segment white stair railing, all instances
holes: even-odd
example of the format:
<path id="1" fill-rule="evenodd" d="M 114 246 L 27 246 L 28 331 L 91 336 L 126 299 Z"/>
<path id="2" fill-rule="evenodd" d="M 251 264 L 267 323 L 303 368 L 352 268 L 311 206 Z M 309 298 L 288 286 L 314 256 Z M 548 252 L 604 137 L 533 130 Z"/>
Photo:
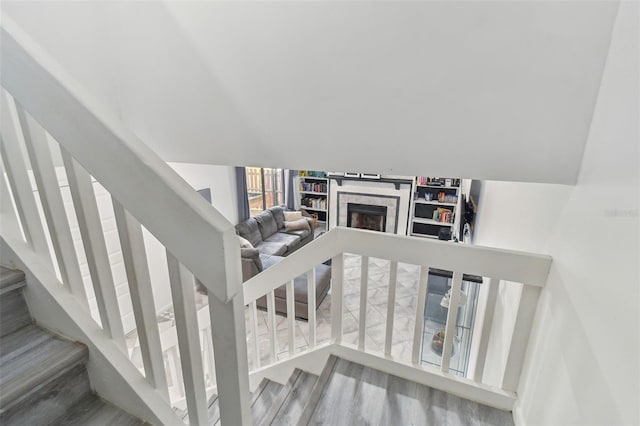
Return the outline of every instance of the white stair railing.
<path id="1" fill-rule="evenodd" d="M 337 227 L 280 262 L 247 281 L 244 286 L 244 301 L 251 307 L 258 298 L 266 295 L 271 299 L 275 289 L 284 285 L 288 289 L 293 278 L 310 270 L 328 259 L 332 259 L 331 310 L 331 339 L 325 343 L 332 346 L 334 354 L 350 357 L 355 361 L 415 380 L 481 402 L 504 409 L 512 409 L 540 290 L 545 285 L 551 262 L 548 256 L 460 244 Z M 463 273 L 488 278 L 490 299 L 479 336 L 479 348 L 474 355 L 476 362 L 475 372 L 460 377 L 450 372 L 450 362 L 453 346 Z M 501 280 L 509 284 L 523 283 L 524 287 L 500 387 L 494 387 L 483 382 L 483 373 L 487 360 L 487 352 L 495 305 L 497 284 Z M 430 267 L 453 272 L 452 286 L 445 328 L 445 339 L 439 368 L 421 365 L 419 358 L 423 335 L 425 304 L 428 287 L 428 275 Z M 398 331 L 394 326 L 394 318 L 398 262 L 415 265 L 417 285 L 415 291 L 416 306 L 411 353 L 407 359 L 392 355 L 394 332 Z M 367 348 L 367 312 L 371 279 L 369 275 L 369 262 L 371 258 L 389 260 L 389 282 L 387 296 L 384 343 L 377 351 Z M 353 343 L 343 341 L 345 255 L 360 257 L 358 337 Z M 287 325 L 289 357 L 314 350 L 312 345 L 302 351 L 295 351 L 292 292 L 287 291 Z M 309 327 L 309 336 L 316 332 L 315 305 L 309 297 Z M 260 358 L 260 346 L 255 338 L 249 347 L 255 360 Z M 267 337 L 272 347 L 278 344 L 275 333 L 269 333 Z M 275 318 L 273 304 L 268 304 L 267 313 L 269 318 Z M 315 295 L 315 283 L 310 279 L 308 294 Z M 248 333 L 254 336 L 258 334 L 253 320 Z M 253 366 L 265 370 L 269 365 Z M 270 319 L 271 328 L 276 321 Z"/>
<path id="2" fill-rule="evenodd" d="M 208 288 L 212 345 L 222 355 L 215 358 L 219 393 L 222 424 L 249 424 L 249 391 L 241 284 L 240 251 L 233 225 L 207 203 L 162 160 L 116 120 L 99 108 L 68 74 L 7 17 L 3 17 L 1 30 L 2 134 L 0 149 L 3 167 L 2 202 L 16 205 L 16 218 L 25 240 L 44 262 L 57 266 L 62 285 L 68 288 L 83 309 L 89 309 L 78 259 L 86 257 L 102 329 L 124 351 L 124 335 L 103 238 L 95 200 L 88 177 L 92 176 L 110 193 L 115 213 L 144 366 L 144 376 L 168 402 L 167 380 L 141 230 L 144 225 L 169 252 L 171 284 L 176 321 L 179 327 L 178 338 L 190 423 L 203 423 L 207 412 L 202 379 L 202 358 L 197 330 L 192 332 L 195 309 L 191 301 L 193 274 Z M 74 212 L 65 211 L 51 150 L 60 150 L 72 194 Z M 69 215 L 79 224 L 82 244 L 78 251 L 71 236 Z M 35 178 L 36 192 L 46 220 L 42 225 L 29 178 L 30 174 Z M 16 234 L 3 228 L 2 237 Z"/>

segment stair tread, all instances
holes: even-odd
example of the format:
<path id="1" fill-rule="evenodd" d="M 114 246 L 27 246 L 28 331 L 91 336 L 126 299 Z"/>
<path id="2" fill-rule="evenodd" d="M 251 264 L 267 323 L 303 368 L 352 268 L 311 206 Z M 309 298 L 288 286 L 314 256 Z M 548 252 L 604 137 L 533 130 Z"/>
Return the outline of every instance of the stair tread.
<path id="1" fill-rule="evenodd" d="M 273 404 L 277 399 L 280 392 L 284 386 L 278 383 L 269 380 L 266 385 L 254 401 L 251 408 L 252 420 L 252 424 L 258 424 L 259 420 L 263 418 L 266 415 Z"/>
<path id="2" fill-rule="evenodd" d="M 90 426 L 115 425 L 122 426 L 133 426 L 145 424 L 142 420 L 134 417 L 110 404 L 92 394 L 72 407 L 64 417 L 57 423 L 61 426 L 71 426 L 75 425 Z"/>
<path id="3" fill-rule="evenodd" d="M 271 420 L 270 424 L 279 425 L 295 425 L 301 414 L 313 390 L 314 386 L 319 377 L 306 372 L 301 371 L 297 377 L 294 384 L 288 392 L 284 389 L 280 393 L 286 392 L 283 396 L 282 403 Z"/>
<path id="4" fill-rule="evenodd" d="M 220 423 L 220 417 L 219 400 L 217 395 L 212 395 L 209 400 L 208 410 L 209 424 L 211 425 L 215 425 Z M 260 396 L 268 384 L 271 383 L 268 379 L 263 379 L 257 389 L 251 394 L 250 403 L 252 407 L 256 401 Z M 188 414 L 186 410 L 182 416 L 182 420 L 187 424 L 189 424 L 188 418 Z"/>
<path id="5" fill-rule="evenodd" d="M 332 374 L 338 358 L 332 354 L 327 360 L 324 367 L 311 392 L 298 420 L 298 425 L 307 425 L 309 422 L 323 394 L 325 388 Z"/>
<path id="6" fill-rule="evenodd" d="M 0 266 L 0 291 L 1 291 L 11 286 L 24 282 L 25 276 L 23 272 L 19 270 L 15 270 Z"/>
<path id="7" fill-rule="evenodd" d="M 429 424 L 484 425 L 513 425 L 513 420 L 510 413 L 486 406 L 365 366 L 338 358 L 331 370 L 325 369 L 317 384 L 326 381 L 318 402 L 309 417 L 301 416 L 298 424 L 373 424 L 386 425 L 409 424 Z M 318 384 L 314 389 L 314 393 L 319 393 Z M 273 424 L 288 424 L 276 422 Z M 304 414 L 308 414 L 307 407 Z"/>
<path id="8" fill-rule="evenodd" d="M 88 350 L 84 345 L 66 340 L 46 331 L 34 326 L 26 326 L 8 335 L 3 338 L 0 360 L 0 405 L 5 407 L 17 398 L 67 371 L 82 362 L 86 361 Z"/>

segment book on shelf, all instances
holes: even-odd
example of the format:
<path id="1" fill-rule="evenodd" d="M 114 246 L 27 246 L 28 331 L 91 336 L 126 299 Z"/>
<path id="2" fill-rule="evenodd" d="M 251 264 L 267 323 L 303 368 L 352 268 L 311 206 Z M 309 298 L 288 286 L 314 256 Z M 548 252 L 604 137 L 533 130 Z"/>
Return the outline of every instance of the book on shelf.
<path id="1" fill-rule="evenodd" d="M 326 210 L 327 206 L 327 202 L 326 198 L 322 198 L 304 197 L 301 201 L 302 206 L 314 209 L 319 209 Z"/>
<path id="2" fill-rule="evenodd" d="M 429 176 L 417 176 L 417 185 L 422 186 L 439 186 L 456 187 L 460 187 L 460 179 L 454 178 L 429 177 Z"/>
<path id="3" fill-rule="evenodd" d="M 434 210 L 432 218 L 435 221 L 443 223 L 453 223 L 454 216 L 453 215 L 453 211 L 443 208 L 439 208 L 435 210 Z"/>
<path id="4" fill-rule="evenodd" d="M 300 191 L 313 192 L 326 192 L 327 190 L 327 185 L 326 183 L 322 183 L 302 182 L 301 180 L 300 185 Z"/>

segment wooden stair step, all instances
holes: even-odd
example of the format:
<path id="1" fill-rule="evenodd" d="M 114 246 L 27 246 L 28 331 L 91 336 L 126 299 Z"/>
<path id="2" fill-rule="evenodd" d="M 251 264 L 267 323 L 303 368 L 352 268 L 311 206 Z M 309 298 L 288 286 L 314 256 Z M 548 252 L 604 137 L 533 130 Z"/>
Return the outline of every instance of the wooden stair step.
<path id="1" fill-rule="evenodd" d="M 12 290 L 23 287 L 25 284 L 25 276 L 23 272 L 19 270 L 10 269 L 5 267 L 0 266 L 0 295 Z"/>
<path id="2" fill-rule="evenodd" d="M 301 413 L 297 423 L 299 425 L 307 425 L 310 421 L 321 398 L 324 392 L 325 387 L 330 379 L 338 359 L 335 355 L 331 355 L 328 359 L 324 367 L 322 372 L 317 380 Z"/>
<path id="3" fill-rule="evenodd" d="M 9 406 L 19 398 L 24 398 L 49 382 L 57 379 L 79 364 L 85 364 L 88 355 L 88 351 L 85 345 L 68 341 L 43 330 L 39 333 L 31 329 L 22 333 L 16 333 L 3 339 L 3 344 L 14 349 L 3 354 L 0 360 L 0 406 L 4 409 Z M 32 344 L 34 340 L 38 340 L 37 346 Z M 21 350 L 26 346 L 29 350 Z M 49 335 L 44 337 L 42 333 Z"/>
<path id="4" fill-rule="evenodd" d="M 299 374 L 296 376 L 295 381 L 290 388 L 281 390 L 282 398 L 282 402 L 280 406 L 274 405 L 274 409 L 275 413 L 272 417 L 268 417 L 269 424 L 278 425 L 295 425 L 300 417 L 318 379 L 318 376 L 305 372 L 299 370 Z"/>
<path id="5" fill-rule="evenodd" d="M 74 406 L 57 424 L 61 426 L 102 426 L 107 425 L 130 426 L 135 426 L 145 424 L 142 420 L 136 418 L 108 403 L 99 398 L 94 395 L 90 395 Z"/>
<path id="6" fill-rule="evenodd" d="M 21 288 L 15 288 L 12 290 L 4 293 L 0 295 L 0 337 L 4 338 L 15 331 L 32 323 L 32 319 L 24 298 Z"/>
<path id="7" fill-rule="evenodd" d="M 274 403 L 277 399 L 279 394 L 283 387 L 281 384 L 268 380 L 259 394 L 256 390 L 255 394 L 256 394 L 251 407 L 252 421 L 253 424 L 258 424 L 260 420 L 267 414 Z"/>

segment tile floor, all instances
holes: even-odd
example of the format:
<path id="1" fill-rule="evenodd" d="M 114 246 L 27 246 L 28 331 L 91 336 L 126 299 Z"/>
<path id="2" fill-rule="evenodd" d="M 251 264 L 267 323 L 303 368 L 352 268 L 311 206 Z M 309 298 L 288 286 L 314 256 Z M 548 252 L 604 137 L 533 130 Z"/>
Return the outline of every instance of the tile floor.
<path id="1" fill-rule="evenodd" d="M 395 359 L 410 363 L 414 330 L 419 274 L 419 266 L 410 264 L 398 263 L 393 337 L 392 342 L 392 355 Z M 385 340 L 390 261 L 382 259 L 369 258 L 369 277 L 368 298 L 365 337 L 365 349 L 370 352 L 383 352 Z M 344 293 L 343 342 L 357 345 L 360 311 L 360 285 L 361 257 L 357 255 L 345 254 L 345 268 L 343 288 Z M 269 329 L 267 311 L 257 310 L 257 332 L 261 366 L 268 365 L 271 361 Z M 317 310 L 316 339 L 318 345 L 329 341 L 331 334 L 331 295 L 329 294 L 323 301 Z M 277 359 L 281 360 L 289 357 L 287 320 L 285 316 L 276 315 Z M 302 320 L 295 320 L 295 354 L 308 349 L 309 329 L 309 322 Z M 254 369 L 253 361 L 254 357 L 253 330 L 251 324 L 249 307 L 246 308 L 247 345 L 250 370 Z M 143 368 L 135 330 L 126 337 L 132 360 L 141 369 Z M 170 310 L 159 314 L 158 319 L 161 332 L 174 326 L 173 312 Z M 197 294 L 197 305 L 200 310 L 207 305 L 207 298 Z"/>

